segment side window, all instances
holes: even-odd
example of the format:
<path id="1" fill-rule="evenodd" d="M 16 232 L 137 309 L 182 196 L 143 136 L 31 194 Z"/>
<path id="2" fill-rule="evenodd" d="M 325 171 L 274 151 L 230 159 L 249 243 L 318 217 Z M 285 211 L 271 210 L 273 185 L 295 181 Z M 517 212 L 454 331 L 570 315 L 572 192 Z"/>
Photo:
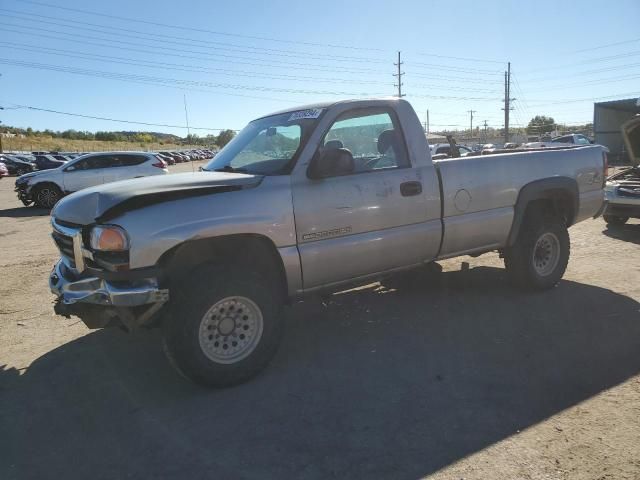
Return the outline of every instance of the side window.
<path id="1" fill-rule="evenodd" d="M 451 146 L 441 146 L 443 147 L 438 147 L 436 154 L 443 154 L 450 155 L 451 150 L 450 147 Z"/>
<path id="2" fill-rule="evenodd" d="M 149 158 L 143 155 L 135 155 L 125 154 L 123 155 L 115 155 L 111 156 L 111 160 L 109 163 L 109 167 L 125 167 L 138 165 L 144 162 Z"/>
<path id="3" fill-rule="evenodd" d="M 89 170 L 103 168 L 108 165 L 109 156 L 103 155 L 97 155 L 82 160 L 74 164 L 77 170 Z"/>
<path id="4" fill-rule="evenodd" d="M 590 143 L 590 142 L 586 137 L 582 136 L 577 136 L 576 139 L 576 143 L 582 145 L 589 145 Z"/>
<path id="5" fill-rule="evenodd" d="M 360 109 L 347 112 L 339 117 L 333 124 L 325 136 L 322 148 L 344 148 L 350 151 L 353 156 L 355 168 L 353 173 L 360 173 L 391 168 L 408 167 L 410 163 L 400 129 L 394 117 L 387 109 Z"/>

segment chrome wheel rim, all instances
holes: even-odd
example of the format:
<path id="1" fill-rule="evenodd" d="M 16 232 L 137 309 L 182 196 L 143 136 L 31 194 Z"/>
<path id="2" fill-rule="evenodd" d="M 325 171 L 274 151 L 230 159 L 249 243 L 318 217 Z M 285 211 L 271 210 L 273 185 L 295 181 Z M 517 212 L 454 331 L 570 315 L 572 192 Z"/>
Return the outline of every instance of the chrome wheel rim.
<path id="1" fill-rule="evenodd" d="M 536 242 L 533 252 L 533 265 L 537 274 L 541 276 L 546 276 L 551 274 L 556 268 L 559 262 L 560 256 L 560 243 L 558 238 L 555 234 L 548 232 L 540 236 Z"/>
<path id="2" fill-rule="evenodd" d="M 48 188 L 42 188 L 38 193 L 38 203 L 46 207 L 52 208 L 57 202 L 59 195 L 55 190 Z"/>
<path id="3" fill-rule="evenodd" d="M 205 314 L 200 322 L 199 337 L 200 347 L 205 355 L 214 362 L 224 364 L 231 364 L 243 360 L 254 351 L 262 336 L 264 323 L 261 311 L 257 304 L 249 298 L 238 296 L 224 298 L 213 305 Z"/>

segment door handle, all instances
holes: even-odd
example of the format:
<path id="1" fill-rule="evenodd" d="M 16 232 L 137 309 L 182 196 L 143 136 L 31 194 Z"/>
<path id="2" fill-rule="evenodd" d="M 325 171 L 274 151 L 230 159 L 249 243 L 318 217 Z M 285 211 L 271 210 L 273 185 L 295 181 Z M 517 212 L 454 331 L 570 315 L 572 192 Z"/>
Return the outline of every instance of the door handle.
<path id="1" fill-rule="evenodd" d="M 413 196 L 418 195 L 422 193 L 422 184 L 417 181 L 408 181 L 410 182 L 405 182 L 400 185 L 400 191 L 402 196 Z"/>

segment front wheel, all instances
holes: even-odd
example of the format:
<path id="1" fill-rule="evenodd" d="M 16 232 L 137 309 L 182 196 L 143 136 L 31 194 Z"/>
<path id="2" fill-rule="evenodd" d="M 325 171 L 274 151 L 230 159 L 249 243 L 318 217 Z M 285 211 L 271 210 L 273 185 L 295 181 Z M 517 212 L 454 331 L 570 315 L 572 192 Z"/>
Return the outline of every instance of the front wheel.
<path id="1" fill-rule="evenodd" d="M 603 218 L 607 224 L 608 225 L 617 226 L 621 226 L 625 224 L 629 219 L 629 217 L 605 214 L 604 213 Z"/>
<path id="2" fill-rule="evenodd" d="M 550 289 L 557 284 L 563 276 L 567 266 L 570 254 L 570 242 L 567 227 L 562 221 L 555 217 L 546 216 L 541 218 L 532 218 L 528 220 L 519 234 L 515 244 L 505 252 L 505 266 L 509 274 L 516 284 L 522 287 L 538 290 Z"/>
<path id="3" fill-rule="evenodd" d="M 283 333 L 282 300 L 278 289 L 267 279 L 251 272 L 236 271 L 232 268 L 221 268 L 209 266 L 198 269 L 190 279 L 177 288 L 176 297 L 170 309 L 170 316 L 166 325 L 164 341 L 165 352 L 172 365 L 184 376 L 197 383 L 209 386 L 223 387 L 245 382 L 263 370 L 275 354 Z"/>
<path id="4" fill-rule="evenodd" d="M 35 188 L 34 196 L 35 202 L 39 207 L 48 209 L 52 209 L 55 205 L 62 197 L 62 193 L 60 189 L 55 185 L 50 184 L 46 184 Z"/>

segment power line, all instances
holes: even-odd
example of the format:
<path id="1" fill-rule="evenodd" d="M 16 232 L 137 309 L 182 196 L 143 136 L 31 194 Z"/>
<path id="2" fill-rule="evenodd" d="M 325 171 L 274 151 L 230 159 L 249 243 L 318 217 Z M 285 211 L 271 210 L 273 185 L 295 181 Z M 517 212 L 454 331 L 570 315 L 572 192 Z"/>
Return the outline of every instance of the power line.
<path id="1" fill-rule="evenodd" d="M 566 53 L 577 53 L 590 52 L 594 50 L 606 48 L 613 46 L 617 46 L 631 43 L 640 42 L 640 38 L 636 38 L 634 39 L 606 44 L 588 48 L 577 50 L 572 51 Z"/>
<path id="2" fill-rule="evenodd" d="M 294 104 L 299 103 L 288 99 L 276 98 L 244 94 L 206 90 L 205 89 L 174 85 L 140 79 L 128 78 L 121 78 L 114 74 L 114 76 L 98 75 L 85 74 L 85 75 L 122 81 L 127 83 L 131 83 L 143 85 L 148 85 L 179 90 L 182 92 L 186 91 L 193 92 L 200 92 L 210 94 L 214 93 L 220 95 L 261 100 L 265 100 L 287 104 Z M 38 69 L 38 66 L 22 65 L 16 65 L 19 66 L 24 66 L 28 68 L 33 68 Z M 2 61 L 0 59 L 0 63 L 7 63 Z M 65 72 L 62 68 L 60 71 Z M 102 72 L 107 74 L 109 72 Z M 121 76 L 126 77 L 126 75 Z"/>
<path id="3" fill-rule="evenodd" d="M 411 62 L 412 65 L 423 66 L 421 67 L 437 68 L 449 70 L 456 72 L 474 73 L 481 73 L 487 75 L 502 75 L 502 73 L 494 71 L 495 70 L 475 69 L 445 65 L 433 64 L 418 62 Z"/>
<path id="4" fill-rule="evenodd" d="M 537 102 L 551 102 L 549 103 L 541 103 L 532 106 L 535 108 L 542 106 L 573 103 L 580 102 L 592 102 L 595 100 L 604 100 L 621 98 L 628 97 L 636 97 L 640 95 L 640 91 L 634 91 L 636 92 L 622 93 L 599 97 L 584 98 L 560 101 L 538 100 L 531 100 Z"/>
<path id="5" fill-rule="evenodd" d="M 216 45 L 216 50 L 239 53 L 243 53 L 255 55 L 262 55 L 277 56 L 289 58 L 308 58 L 318 60 L 327 60 L 339 62 L 384 63 L 384 60 L 372 58 L 347 56 L 337 56 L 304 52 L 294 52 L 290 51 L 286 52 L 272 50 L 267 52 L 262 49 L 254 47 L 243 47 L 237 48 L 221 47 Z M 203 45 L 194 45 L 194 43 L 203 43 L 197 40 L 186 39 L 189 43 L 182 41 L 168 40 L 164 35 L 160 40 L 157 34 L 149 34 L 142 32 L 135 32 L 137 34 L 114 32 L 114 29 L 107 26 L 100 26 L 99 29 L 80 26 L 73 24 L 79 22 L 68 22 L 73 26 L 74 30 L 83 30 L 104 35 L 132 38 L 164 44 L 201 48 L 211 48 L 211 46 Z M 58 22 L 19 17 L 0 13 L 0 17 L 6 17 L 28 22 L 43 23 L 57 26 L 65 28 L 69 28 L 70 25 Z M 71 35 L 78 35 L 44 29 L 42 31 L 46 31 Z M 125 29 L 117 29 L 120 31 L 131 32 L 131 30 Z M 119 42 L 118 40 L 101 39 L 103 40 Z M 22 27 L 21 25 L 8 25 Z"/>
<path id="6" fill-rule="evenodd" d="M 560 64 L 560 65 L 544 67 L 527 71 L 522 73 L 528 74 L 540 71 L 555 70 L 559 68 L 564 68 L 595 63 L 599 63 L 618 59 L 631 57 L 640 55 L 640 51 L 635 51 L 631 52 L 626 52 L 619 54 L 596 58 L 591 59 L 578 62 Z"/>
<path id="7" fill-rule="evenodd" d="M 66 27 L 72 26 L 75 28 L 82 28 L 77 26 L 78 24 L 107 29 L 107 32 L 100 32 L 111 34 L 113 30 L 124 32 L 133 32 L 142 35 L 151 36 L 156 40 L 158 36 L 157 33 L 147 33 L 136 30 L 82 21 L 74 20 L 48 15 L 41 15 L 30 12 L 25 12 L 9 9 L 0 8 L 0 11 L 21 14 L 23 17 L 18 17 L 10 15 L 2 14 L 3 16 L 36 22 L 44 23 Z M 296 54 L 299 56 L 305 56 L 312 55 L 318 57 L 325 57 L 328 59 L 338 58 L 360 60 L 368 60 L 364 57 L 359 57 L 320 53 L 316 52 L 312 53 L 286 49 L 279 49 L 269 48 L 262 46 L 256 47 L 249 45 L 243 45 L 232 43 L 192 38 L 181 36 L 169 35 L 163 31 L 162 36 L 163 39 L 169 38 L 176 40 L 182 40 L 216 47 L 223 46 L 259 50 L 255 53 L 266 52 L 274 52 Z M 23 18 L 25 16 L 42 18 L 48 20 L 37 20 L 30 18 Z M 55 20 L 64 23 L 62 24 L 50 21 Z"/>
<path id="8" fill-rule="evenodd" d="M 150 68 L 197 73 L 211 73 L 231 76 L 236 77 L 261 78 L 279 80 L 290 80 L 313 81 L 328 83 L 353 83 L 353 80 L 342 78 L 322 78 L 307 76 L 301 76 L 282 74 L 264 74 L 252 71 L 243 71 L 214 68 L 201 67 L 196 65 L 189 65 L 164 62 L 156 62 L 147 60 L 124 57 L 101 55 L 70 50 L 41 47 L 34 45 L 0 41 L 0 44 L 9 46 L 13 49 L 46 54 L 55 55 L 86 60 L 94 60 L 109 63 L 122 64 Z M 359 79 L 358 83 L 383 85 L 387 85 L 387 82 L 380 82 L 369 80 Z"/>
<path id="9" fill-rule="evenodd" d="M 269 60 L 271 65 L 264 64 L 265 60 L 257 58 L 235 55 L 230 55 L 219 53 L 212 53 L 162 46 L 163 53 L 166 50 L 182 53 L 182 52 L 193 53 L 210 57 L 225 59 L 224 62 L 235 63 L 241 63 L 234 60 L 239 59 L 254 62 L 263 62 L 254 65 L 266 66 L 287 67 L 298 67 L 311 66 L 321 68 L 331 68 L 336 66 L 321 64 L 314 64 L 303 62 L 295 62 L 273 59 Z M 40 31 L 84 39 L 95 40 L 120 44 L 138 46 L 142 46 L 152 48 L 159 48 L 158 46 L 129 41 L 104 38 L 74 33 L 62 32 L 43 28 L 39 28 Z M 349 70 L 355 73 L 362 72 L 377 72 L 376 70 L 356 67 L 357 68 L 350 67 Z M 24 28 L 20 25 L 9 24 L 1 21 L 0 24 L 11 27 Z M 31 31 L 23 32 L 15 32 L 17 33 L 25 33 L 38 36 L 42 35 Z M 69 41 L 77 41 L 68 39 L 58 37 L 58 39 Z M 112 45 L 103 45 L 102 46 L 115 47 Z M 3 29 L 7 32 L 12 30 Z M 83 40 L 82 43 L 88 43 Z M 282 65 L 273 65 L 274 63 Z"/>
<path id="10" fill-rule="evenodd" d="M 526 84 L 529 83 L 538 83 L 545 80 L 555 80 L 559 78 L 574 77 L 580 77 L 587 76 L 599 73 L 608 72 L 615 70 L 623 70 L 631 68 L 636 68 L 640 67 L 640 63 L 636 63 L 630 64 L 619 65 L 607 67 L 591 70 L 562 75 L 558 75 L 546 76 L 534 78 L 530 78 L 522 82 Z"/>
<path id="11" fill-rule="evenodd" d="M 595 79 L 584 82 L 576 82 L 569 84 L 549 85 L 543 88 L 536 88 L 530 91 L 537 91 L 553 89 L 561 89 L 572 88 L 576 86 L 584 86 L 591 85 L 608 84 L 614 82 L 625 81 L 627 80 L 640 78 L 640 73 L 636 74 L 631 74 L 623 76 Z"/>
<path id="12" fill-rule="evenodd" d="M 447 55 L 430 53 L 420 52 L 415 52 L 419 55 L 432 57 L 439 58 L 452 59 L 464 61 L 479 62 L 487 63 L 504 64 L 504 61 L 492 60 L 475 58 L 465 57 L 451 56 Z"/>
<path id="13" fill-rule="evenodd" d="M 118 46 L 88 41 L 84 40 L 81 44 L 112 48 L 117 48 L 121 50 L 140 52 L 155 55 L 171 56 L 175 57 L 202 60 L 217 63 L 223 62 L 226 64 L 234 64 L 278 68 L 287 68 L 296 70 L 325 72 L 334 73 L 348 73 L 361 74 L 370 72 L 375 73 L 381 73 L 374 70 L 359 70 L 345 69 L 337 70 L 321 65 L 303 65 L 294 67 L 285 65 L 279 65 L 241 61 L 231 60 L 228 59 L 222 60 L 200 56 L 177 54 L 164 51 L 163 52 L 153 51 L 136 48 Z M 10 32 L 60 40 L 71 42 L 77 42 L 74 40 L 56 36 L 43 34 L 32 32 L 26 32 L 8 29 L 4 28 L 2 32 Z M 151 48 L 156 48 L 152 45 Z"/>
<path id="14" fill-rule="evenodd" d="M 90 76 L 123 80 L 139 80 L 150 82 L 174 84 L 188 86 L 241 90 L 272 92 L 302 94 L 350 96 L 356 97 L 361 96 L 382 96 L 386 94 L 379 92 L 362 92 L 358 93 L 352 92 L 320 90 L 313 90 L 291 89 L 261 86 L 257 86 L 197 81 L 140 75 L 119 73 L 77 68 L 75 67 L 28 62 L 13 60 L 4 58 L 0 58 L 0 63 L 10 65 L 18 66 Z"/>
<path id="15" fill-rule="evenodd" d="M 192 129 L 214 131 L 232 130 L 237 132 L 237 129 L 227 129 L 215 128 L 187 126 L 181 125 L 161 124 L 127 120 L 81 114 L 49 109 L 27 105 L 13 104 L 15 107 L 22 108 L 31 110 L 77 117 L 100 120 L 121 123 L 171 128 Z"/>
<path id="16" fill-rule="evenodd" d="M 268 41 L 291 44 L 307 45 L 307 46 L 335 48 L 357 50 L 382 51 L 379 49 L 368 47 L 359 47 L 351 45 L 326 44 L 292 40 L 282 39 L 271 37 L 249 35 L 198 28 L 190 26 L 170 24 L 115 15 L 57 5 L 31 0 L 13 0 L 18 2 L 79 13 L 129 22 L 151 25 L 157 27 L 169 28 L 184 31 L 194 31 L 216 35 L 241 38 L 245 38 L 253 40 Z"/>

